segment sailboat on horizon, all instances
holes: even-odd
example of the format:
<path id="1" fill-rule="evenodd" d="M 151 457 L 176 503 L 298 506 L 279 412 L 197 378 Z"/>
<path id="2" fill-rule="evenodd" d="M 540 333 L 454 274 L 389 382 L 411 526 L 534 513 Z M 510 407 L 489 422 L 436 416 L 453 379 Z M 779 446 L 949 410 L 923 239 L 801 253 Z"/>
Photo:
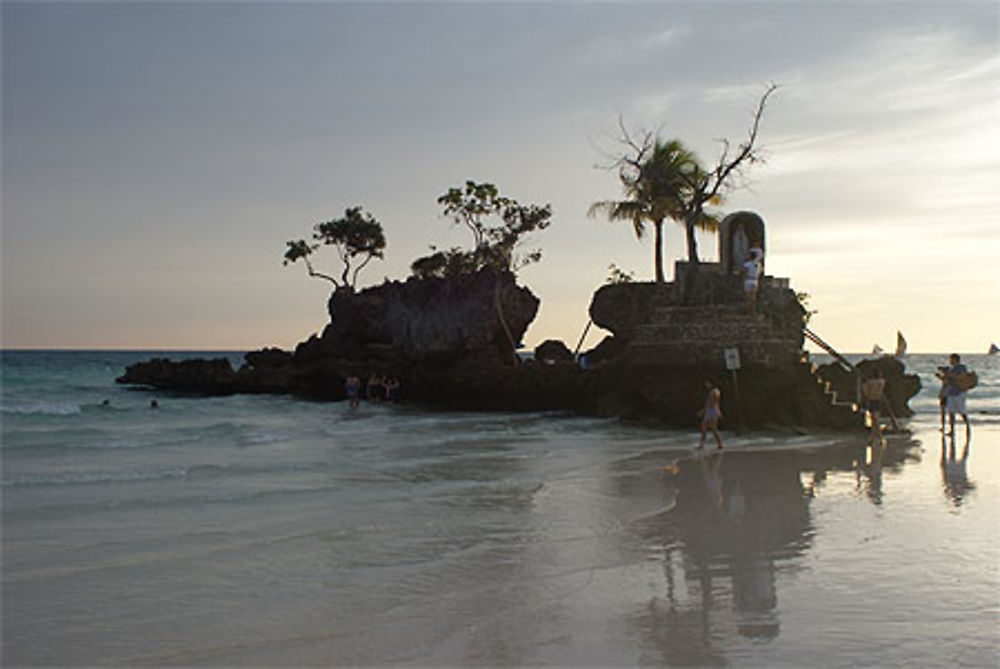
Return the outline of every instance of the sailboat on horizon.
<path id="1" fill-rule="evenodd" d="M 990 347 L 988 351 L 988 355 L 997 355 L 1000 351 L 1000 347 L 998 347 L 996 343 L 991 343 Z"/>
<path id="2" fill-rule="evenodd" d="M 895 357 L 901 357 L 906 354 L 907 346 L 907 342 L 905 338 L 901 332 L 897 330 L 897 341 L 895 353 Z"/>

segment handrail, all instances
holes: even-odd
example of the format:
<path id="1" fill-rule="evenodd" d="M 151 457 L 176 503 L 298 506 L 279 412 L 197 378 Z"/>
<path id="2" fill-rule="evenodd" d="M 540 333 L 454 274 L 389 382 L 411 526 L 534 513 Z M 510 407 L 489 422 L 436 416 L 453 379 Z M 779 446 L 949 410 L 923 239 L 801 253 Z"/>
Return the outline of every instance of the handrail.
<path id="1" fill-rule="evenodd" d="M 847 372 L 853 373 L 855 382 L 855 397 L 858 404 L 861 405 L 861 376 L 859 371 L 854 365 L 831 346 L 807 327 L 803 325 L 803 332 L 806 337 L 829 353 Z"/>
<path id="2" fill-rule="evenodd" d="M 822 348 L 829 354 L 848 371 L 852 372 L 855 371 L 854 365 L 838 352 L 830 345 L 813 332 L 807 327 L 803 326 L 803 333 L 808 339 Z"/>

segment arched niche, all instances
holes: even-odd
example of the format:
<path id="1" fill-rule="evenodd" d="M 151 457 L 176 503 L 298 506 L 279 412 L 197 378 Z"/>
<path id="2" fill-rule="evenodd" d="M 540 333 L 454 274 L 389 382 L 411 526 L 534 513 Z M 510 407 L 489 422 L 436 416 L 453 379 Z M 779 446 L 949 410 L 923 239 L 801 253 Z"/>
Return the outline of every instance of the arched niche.
<path id="1" fill-rule="evenodd" d="M 720 224 L 719 245 L 719 254 L 720 262 L 727 273 L 737 273 L 741 271 L 744 263 L 747 259 L 751 247 L 758 246 L 762 251 L 766 251 L 765 242 L 765 225 L 763 220 L 758 214 L 748 211 L 739 211 L 726 216 Z"/>

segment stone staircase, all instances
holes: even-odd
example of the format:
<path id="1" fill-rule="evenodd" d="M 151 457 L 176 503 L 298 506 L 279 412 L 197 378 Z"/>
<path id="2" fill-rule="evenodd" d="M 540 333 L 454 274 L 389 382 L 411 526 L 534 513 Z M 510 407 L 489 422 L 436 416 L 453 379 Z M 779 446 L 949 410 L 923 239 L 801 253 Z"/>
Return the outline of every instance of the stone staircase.
<path id="1" fill-rule="evenodd" d="M 814 379 L 833 411 L 841 415 L 846 424 L 854 423 L 860 426 L 866 427 L 870 426 L 868 414 L 860 404 L 860 380 L 856 378 L 856 384 L 854 388 L 846 392 L 844 398 L 834 388 L 832 382 L 824 378 L 820 371 L 820 366 L 811 361 L 809 354 L 802 350 L 802 364 L 808 366 L 810 376 Z M 857 371 L 852 363 L 845 358 L 830 345 L 808 328 L 804 326 L 803 331 L 804 336 L 831 355 L 836 363 L 845 371 L 856 376 Z"/>
<path id="2" fill-rule="evenodd" d="M 833 387 L 831 382 L 826 380 L 819 372 L 819 365 L 811 361 L 808 352 L 802 351 L 803 364 L 814 381 L 825 402 L 829 404 L 831 412 L 837 422 L 846 425 L 856 425 L 860 427 L 867 427 L 867 416 L 865 411 L 858 402 L 854 393 L 850 393 L 848 397 L 842 397 Z"/>

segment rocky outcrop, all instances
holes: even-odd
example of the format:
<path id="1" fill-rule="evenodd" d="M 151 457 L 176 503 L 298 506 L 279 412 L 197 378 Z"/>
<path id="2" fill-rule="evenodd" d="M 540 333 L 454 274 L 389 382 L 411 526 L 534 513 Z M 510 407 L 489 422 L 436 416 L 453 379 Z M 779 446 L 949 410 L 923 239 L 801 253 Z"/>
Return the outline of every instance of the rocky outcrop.
<path id="1" fill-rule="evenodd" d="M 679 263 L 675 273 L 692 284 L 685 288 L 681 283 L 647 284 L 625 283 L 604 286 L 595 293 L 589 310 L 594 324 L 612 332 L 623 354 L 635 363 L 692 366 L 717 367 L 722 366 L 724 349 L 738 346 L 744 366 L 789 367 L 798 363 L 803 343 L 804 310 L 786 281 L 767 276 L 761 283 L 756 314 L 747 314 L 740 276 L 720 272 L 718 265 L 704 263 L 694 276 L 685 269 L 686 263 Z"/>
<path id="2" fill-rule="evenodd" d="M 704 398 L 706 379 L 722 390 L 722 406 L 728 427 L 745 426 L 789 425 L 841 429 L 859 428 L 864 417 L 850 401 L 838 401 L 803 353 L 805 311 L 786 280 L 765 276 L 760 284 L 756 313 L 748 314 L 740 276 L 723 270 L 722 265 L 705 263 L 693 271 L 680 262 L 674 272 L 680 281 L 662 284 L 620 284 L 604 286 L 595 293 L 589 310 L 594 323 L 614 333 L 586 355 L 591 378 L 600 380 L 594 385 L 599 412 L 633 418 L 654 417 L 668 423 L 693 425 Z M 910 414 L 905 402 L 920 389 L 894 369 L 888 392 L 901 416 Z M 725 351 L 736 351 L 739 358 L 738 371 L 727 368 Z"/>
<path id="3" fill-rule="evenodd" d="M 118 382 L 184 392 L 215 395 L 239 392 L 277 392 L 324 399 L 342 399 L 344 380 L 351 375 L 385 374 L 402 379 L 406 395 L 415 398 L 419 388 L 425 388 L 428 399 L 441 398 L 441 384 L 424 383 L 424 379 L 440 377 L 453 367 L 464 368 L 473 363 L 483 370 L 515 366 L 517 345 L 538 311 L 539 301 L 528 289 L 516 285 L 513 274 L 487 269 L 473 274 L 447 279 L 429 278 L 387 283 L 358 292 L 347 289 L 335 290 L 328 302 L 330 321 L 321 334 L 299 344 L 293 353 L 271 348 L 246 354 L 244 365 L 234 371 L 227 360 L 171 362 L 162 358 L 129 366 Z M 419 383 L 406 383 L 411 378 Z"/>
<path id="4" fill-rule="evenodd" d="M 522 364 L 514 349 L 537 312 L 539 301 L 527 289 L 517 286 L 511 274 L 486 271 L 457 279 L 416 279 L 388 283 L 358 292 L 338 289 L 329 300 L 330 323 L 322 333 L 298 345 L 294 352 L 266 349 L 247 354 L 244 365 L 234 371 L 227 360 L 171 362 L 159 359 L 129 367 L 119 382 L 195 393 L 272 392 L 329 400 L 344 399 L 344 381 L 348 376 L 391 375 L 401 381 L 400 398 L 441 407 L 492 410 L 564 410 L 678 427 L 694 427 L 704 399 L 706 378 L 721 388 L 725 428 L 783 425 L 844 429 L 861 427 L 861 418 L 848 402 L 833 402 L 823 377 L 818 377 L 802 353 L 804 312 L 786 281 L 769 277 L 762 282 L 757 313 L 747 315 L 739 278 L 708 264 L 684 275 L 686 285 L 633 283 L 604 286 L 595 293 L 589 310 L 594 323 L 613 333 L 577 361 L 564 342 L 548 341 L 536 348 L 535 359 Z M 886 371 L 888 393 L 899 416 L 908 415 L 907 401 L 920 387 L 896 369 Z M 737 349 L 741 366 L 735 375 L 726 365 L 723 351 Z"/>
<path id="5" fill-rule="evenodd" d="M 569 350 L 565 343 L 559 340 L 547 340 L 535 348 L 534 355 L 534 360 L 546 364 L 575 364 L 574 353 Z"/>
<path id="6" fill-rule="evenodd" d="M 873 378 L 878 372 L 885 380 L 884 395 L 890 415 L 899 418 L 912 416 L 913 412 L 908 405 L 908 401 L 921 390 L 922 385 L 918 374 L 907 374 L 904 363 L 891 355 L 862 360 L 855 365 L 854 372 L 837 363 L 828 363 L 817 368 L 817 375 L 830 385 L 832 390 L 840 397 L 857 402 L 859 384 L 866 379 Z"/>
<path id="7" fill-rule="evenodd" d="M 297 357 L 331 357 L 363 361 L 372 360 L 410 364 L 453 362 L 473 356 L 512 360 L 513 352 L 538 311 L 539 301 L 528 289 L 516 285 L 512 273 L 488 270 L 448 279 L 430 278 L 390 282 L 358 292 L 347 289 L 336 290 L 327 302 L 330 321 L 320 336 L 300 345 L 295 352 Z"/>

